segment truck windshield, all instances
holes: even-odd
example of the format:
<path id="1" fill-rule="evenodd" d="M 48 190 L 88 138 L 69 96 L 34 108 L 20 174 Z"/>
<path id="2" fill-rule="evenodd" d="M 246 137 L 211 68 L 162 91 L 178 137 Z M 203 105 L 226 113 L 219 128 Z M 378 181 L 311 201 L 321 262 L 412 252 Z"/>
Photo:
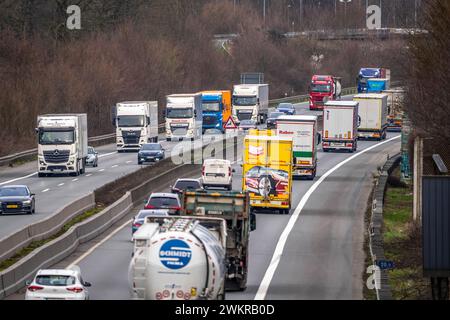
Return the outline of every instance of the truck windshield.
<path id="1" fill-rule="evenodd" d="M 181 118 L 192 118 L 193 116 L 193 110 L 189 108 L 167 108 L 166 113 L 166 118 L 176 118 L 174 119 Z"/>
<path id="2" fill-rule="evenodd" d="M 311 91 L 314 92 L 318 92 L 323 93 L 330 92 L 331 88 L 330 85 L 320 84 L 312 84 L 311 87 Z"/>
<path id="3" fill-rule="evenodd" d="M 73 144 L 74 142 L 75 135 L 74 134 L 74 129 L 58 130 L 40 129 L 39 134 L 39 144 L 43 145 L 60 144 Z"/>
<path id="4" fill-rule="evenodd" d="M 233 99 L 233 104 L 237 106 L 252 106 L 257 104 L 257 97 L 255 96 L 234 96 Z"/>
<path id="5" fill-rule="evenodd" d="M 118 127 L 141 127 L 145 126 L 145 116 L 141 115 L 123 115 L 117 117 L 118 123 Z"/>
<path id="6" fill-rule="evenodd" d="M 219 112 L 220 110 L 220 104 L 217 102 L 204 102 L 203 101 L 202 106 L 203 111 L 208 112 Z"/>

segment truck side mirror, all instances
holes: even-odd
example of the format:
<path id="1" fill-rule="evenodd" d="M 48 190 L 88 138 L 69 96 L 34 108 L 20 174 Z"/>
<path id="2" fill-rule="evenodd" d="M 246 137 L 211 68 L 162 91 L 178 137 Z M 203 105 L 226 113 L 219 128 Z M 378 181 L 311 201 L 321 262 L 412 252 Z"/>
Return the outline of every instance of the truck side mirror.
<path id="1" fill-rule="evenodd" d="M 317 142 L 318 140 L 317 144 L 319 145 L 322 141 L 322 135 L 319 133 L 317 133 Z"/>
<path id="2" fill-rule="evenodd" d="M 256 214 L 252 212 L 250 214 L 250 231 L 252 231 L 256 230 Z"/>
<path id="3" fill-rule="evenodd" d="M 150 125 L 150 117 L 147 116 L 146 119 L 147 117 L 147 125 Z"/>
<path id="4" fill-rule="evenodd" d="M 37 128 L 35 128 L 35 132 L 38 133 L 39 133 L 39 129 Z"/>

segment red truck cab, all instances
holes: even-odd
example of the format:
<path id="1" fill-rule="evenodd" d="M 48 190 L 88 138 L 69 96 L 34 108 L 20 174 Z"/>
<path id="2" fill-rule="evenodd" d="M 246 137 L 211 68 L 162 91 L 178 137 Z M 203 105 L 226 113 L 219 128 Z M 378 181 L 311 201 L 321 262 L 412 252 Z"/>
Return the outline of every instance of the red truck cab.
<path id="1" fill-rule="evenodd" d="M 327 101 L 336 100 L 340 99 L 341 95 L 341 79 L 330 75 L 314 75 L 312 78 L 310 87 L 309 92 L 309 104 L 310 110 L 323 110 L 323 106 Z"/>

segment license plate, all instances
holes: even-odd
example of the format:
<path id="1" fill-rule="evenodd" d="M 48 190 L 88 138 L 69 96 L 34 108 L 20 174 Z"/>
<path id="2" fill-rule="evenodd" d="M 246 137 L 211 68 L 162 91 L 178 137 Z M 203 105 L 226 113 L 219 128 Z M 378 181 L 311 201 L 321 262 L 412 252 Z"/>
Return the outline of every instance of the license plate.
<path id="1" fill-rule="evenodd" d="M 342 147 L 346 145 L 343 143 L 334 143 L 330 144 L 333 146 Z"/>
<path id="2" fill-rule="evenodd" d="M 12 209 L 17 209 L 18 207 L 18 205 L 7 205 L 7 208 Z"/>
<path id="3" fill-rule="evenodd" d="M 208 211 L 209 214 L 220 215 L 224 214 L 223 213 L 222 211 L 212 210 Z"/>

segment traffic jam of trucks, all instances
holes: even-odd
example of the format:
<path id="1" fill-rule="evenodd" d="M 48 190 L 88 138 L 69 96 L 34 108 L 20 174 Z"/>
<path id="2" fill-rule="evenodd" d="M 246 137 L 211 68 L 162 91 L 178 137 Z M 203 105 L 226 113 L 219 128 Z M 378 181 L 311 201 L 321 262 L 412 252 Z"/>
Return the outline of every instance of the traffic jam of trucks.
<path id="1" fill-rule="evenodd" d="M 295 178 L 315 179 L 319 165 L 318 152 L 354 152 L 358 150 L 358 139 L 385 139 L 387 130 L 401 130 L 403 118 L 403 89 L 391 88 L 390 70 L 382 68 L 362 68 L 358 77 L 358 93 L 350 101 L 341 99 L 341 77 L 313 75 L 310 85 L 308 109 L 317 110 L 307 114 L 281 113 L 270 119 L 270 126 L 263 126 L 270 110 L 272 114 L 276 108 L 269 108 L 269 85 L 264 82 L 263 74 L 255 73 L 241 74 L 241 84 L 234 85 L 233 90 L 212 90 L 196 93 L 167 95 L 163 110 L 159 110 L 158 101 L 130 101 L 117 103 L 112 109 L 112 122 L 116 132 L 116 151 L 139 151 L 148 144 L 157 145 L 159 154 L 164 150 L 158 142 L 160 128 L 167 141 L 197 140 L 211 128 L 221 134 L 227 132 L 229 123 L 238 124 L 243 121 L 255 121 L 255 128 L 244 131 L 243 145 L 239 177 L 234 177 L 233 161 L 217 158 L 204 159 L 200 179 L 196 179 L 196 187 L 172 193 L 150 194 L 143 211 L 148 210 L 132 228 L 133 250 L 128 272 L 130 294 L 133 299 L 169 300 L 224 299 L 227 291 L 246 290 L 249 272 L 249 246 L 251 233 L 257 227 L 257 213 L 289 214 L 292 208 L 293 182 Z M 42 177 L 56 173 L 85 174 L 88 149 L 88 123 L 86 114 L 48 114 L 37 118 L 38 150 L 38 176 Z M 233 182 L 240 178 L 240 190 L 233 190 Z M 160 126 L 159 115 L 164 115 L 165 123 Z"/>

